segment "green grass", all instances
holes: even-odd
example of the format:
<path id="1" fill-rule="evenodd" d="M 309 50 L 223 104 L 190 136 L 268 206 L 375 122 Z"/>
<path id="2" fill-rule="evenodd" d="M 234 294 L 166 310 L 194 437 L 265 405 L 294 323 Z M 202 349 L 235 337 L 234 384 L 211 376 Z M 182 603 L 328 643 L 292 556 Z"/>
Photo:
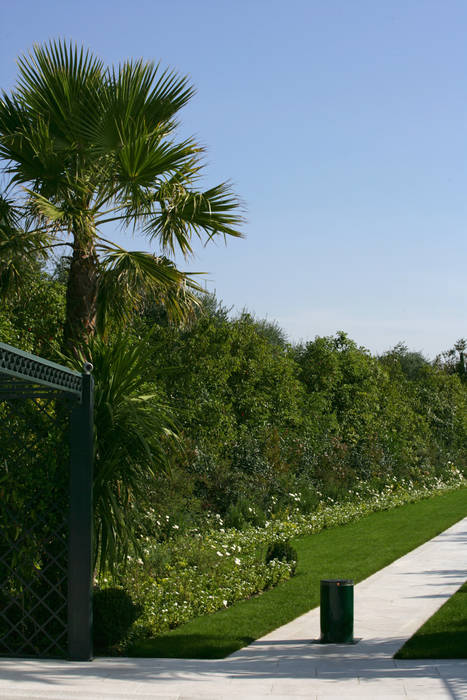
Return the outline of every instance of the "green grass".
<path id="1" fill-rule="evenodd" d="M 351 578 L 357 583 L 438 534 L 467 515 L 466 489 L 464 488 L 390 510 L 375 513 L 350 524 L 297 539 L 293 543 L 298 552 L 298 568 L 294 577 L 269 591 L 216 613 L 198 618 L 156 638 L 135 641 L 127 651 L 128 656 L 143 657 L 222 658 L 302 614 L 319 605 L 319 580 L 327 578 Z"/>
<path id="2" fill-rule="evenodd" d="M 402 659 L 453 658 L 467 658 L 467 583 L 465 583 L 405 644 L 396 654 L 395 658 Z"/>

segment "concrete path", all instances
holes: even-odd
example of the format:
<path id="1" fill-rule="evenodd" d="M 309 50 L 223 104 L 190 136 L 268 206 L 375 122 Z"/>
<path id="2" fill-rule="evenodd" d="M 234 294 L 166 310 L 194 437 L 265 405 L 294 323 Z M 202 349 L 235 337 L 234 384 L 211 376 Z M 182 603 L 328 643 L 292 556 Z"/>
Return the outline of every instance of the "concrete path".
<path id="1" fill-rule="evenodd" d="M 391 656 L 467 579 L 467 517 L 438 536 L 359 584 L 355 588 L 355 636 L 362 639 L 357 645 L 317 645 L 309 642 L 319 637 L 319 609 L 313 610 L 223 660 L 209 661 L 166 659 L 98 659 L 91 663 L 0 659 L 0 699 L 7 700 L 33 698 L 102 700 L 134 698 L 141 700 L 231 700 L 240 696 L 241 700 L 339 699 L 356 698 L 431 700 L 446 699 L 467 700 L 467 661 L 394 661 Z"/>

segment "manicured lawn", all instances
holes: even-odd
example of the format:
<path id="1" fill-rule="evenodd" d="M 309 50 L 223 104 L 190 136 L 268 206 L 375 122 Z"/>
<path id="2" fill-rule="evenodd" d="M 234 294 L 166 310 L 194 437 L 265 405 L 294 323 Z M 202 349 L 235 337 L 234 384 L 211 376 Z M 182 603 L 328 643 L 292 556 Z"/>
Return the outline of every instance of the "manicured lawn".
<path id="1" fill-rule="evenodd" d="M 448 658 L 467 658 L 467 583 L 465 583 L 414 635 L 396 654 L 395 658 L 403 659 Z"/>
<path id="2" fill-rule="evenodd" d="M 142 657 L 222 658 L 302 614 L 319 605 L 319 580 L 326 578 L 350 578 L 357 582 L 367 577 L 436 535 L 467 515 L 467 490 L 464 488 L 390 510 L 374 513 L 354 523 L 298 539 L 293 542 L 299 554 L 297 573 L 292 579 L 263 594 L 213 614 L 201 617 L 153 639 L 136 641 L 127 651 L 128 656 Z"/>

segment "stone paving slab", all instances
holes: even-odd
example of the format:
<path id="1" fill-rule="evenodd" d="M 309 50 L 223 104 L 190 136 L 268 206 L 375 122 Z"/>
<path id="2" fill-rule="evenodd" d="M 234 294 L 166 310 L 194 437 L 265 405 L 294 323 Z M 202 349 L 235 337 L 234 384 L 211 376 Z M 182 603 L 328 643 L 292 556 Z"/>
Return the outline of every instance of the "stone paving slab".
<path id="1" fill-rule="evenodd" d="M 467 700 L 467 660 L 419 661 L 393 660 L 393 654 L 467 579 L 467 517 L 441 534 L 355 586 L 355 635 L 362 639 L 356 645 L 322 645 L 311 642 L 319 637 L 319 608 L 311 611 L 222 660 L 99 658 L 90 663 L 23 659 L 0 659 L 0 700 L 64 699 L 117 700 L 137 698 L 141 700 L 231 700 L 240 696 L 242 700 L 322 700 L 363 698 L 419 700 Z"/>

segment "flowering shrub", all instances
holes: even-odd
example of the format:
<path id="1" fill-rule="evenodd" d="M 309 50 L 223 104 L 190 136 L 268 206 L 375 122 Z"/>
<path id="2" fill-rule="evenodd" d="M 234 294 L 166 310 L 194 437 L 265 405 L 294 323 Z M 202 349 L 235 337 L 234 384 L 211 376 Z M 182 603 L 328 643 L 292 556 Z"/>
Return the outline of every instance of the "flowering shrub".
<path id="1" fill-rule="evenodd" d="M 169 526 L 173 534 L 170 540 L 162 542 L 157 538 L 146 537 L 143 543 L 144 559 L 129 556 L 126 570 L 117 574 L 123 586 L 144 612 L 134 625 L 133 636 L 155 636 L 199 616 L 227 607 L 288 579 L 293 574 L 295 563 L 274 559 L 265 564 L 265 553 L 272 544 L 285 542 L 295 537 L 316 533 L 325 528 L 335 527 L 353 521 L 374 512 L 388 509 L 428 497 L 435 492 L 465 486 L 463 474 L 449 462 L 442 476 L 427 475 L 424 486 L 416 485 L 408 479 L 392 480 L 379 490 L 365 482 L 358 482 L 355 488 L 349 491 L 345 502 L 336 503 L 329 497 L 321 501 L 312 513 L 303 513 L 300 508 L 301 493 L 292 493 L 291 504 L 285 512 L 275 514 L 273 503 L 264 526 L 246 524 L 244 529 L 226 528 L 219 514 L 208 514 L 203 529 L 195 528 L 184 534 L 178 534 L 176 522 Z M 103 587 L 110 584 L 104 577 L 98 583 Z M 165 517 L 159 524 L 167 532 L 167 525 Z"/>
<path id="2" fill-rule="evenodd" d="M 134 600 L 142 605 L 143 613 L 136 624 L 138 633 L 157 634 L 198 616 L 215 611 L 269 588 L 290 577 L 295 563 L 273 560 L 266 564 L 263 559 L 263 545 L 267 540 L 266 533 L 261 539 L 260 528 L 252 528 L 256 536 L 251 538 L 251 528 L 244 532 L 233 529 L 227 530 L 221 527 L 201 533 L 197 530 L 164 544 L 149 540 L 145 544 L 145 561 L 131 559 L 124 578 L 124 584 Z M 161 550 L 170 551 L 170 556 L 161 556 Z"/>

